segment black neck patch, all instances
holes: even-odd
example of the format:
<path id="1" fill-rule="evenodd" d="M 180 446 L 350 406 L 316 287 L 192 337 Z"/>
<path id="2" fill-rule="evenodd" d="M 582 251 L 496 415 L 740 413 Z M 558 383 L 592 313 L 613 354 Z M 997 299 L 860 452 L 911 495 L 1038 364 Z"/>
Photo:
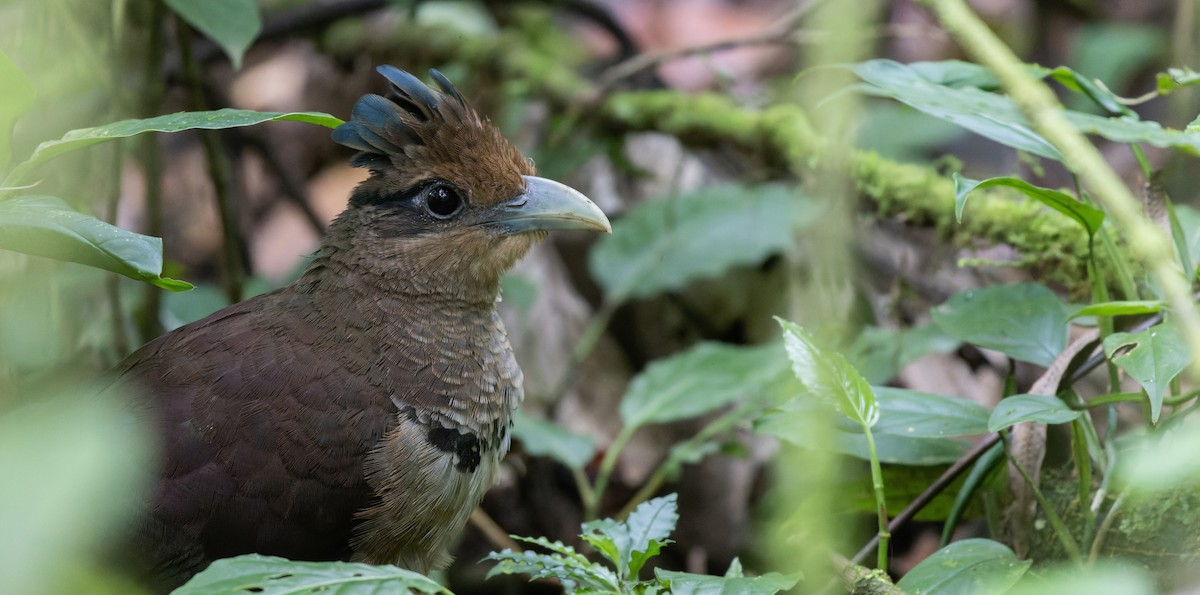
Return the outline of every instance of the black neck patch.
<path id="1" fill-rule="evenodd" d="M 432 445 L 441 451 L 453 454 L 457 457 L 456 469 L 462 472 L 469 473 L 474 472 L 478 467 L 481 461 L 481 442 L 474 434 L 468 432 L 464 433 L 453 429 L 437 427 L 429 430 L 427 438 Z"/>

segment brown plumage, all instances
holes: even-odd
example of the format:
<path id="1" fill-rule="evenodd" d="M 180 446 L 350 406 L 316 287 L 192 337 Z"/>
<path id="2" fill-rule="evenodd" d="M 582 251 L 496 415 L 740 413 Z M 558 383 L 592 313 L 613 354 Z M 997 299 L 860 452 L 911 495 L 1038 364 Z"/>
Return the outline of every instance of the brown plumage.
<path id="1" fill-rule="evenodd" d="M 121 557 L 160 588 L 177 585 L 215 559 L 252 552 L 309 560 L 341 559 L 397 564 L 423 573 L 446 564 L 447 548 L 491 483 L 498 462 L 508 448 L 510 415 L 522 399 L 521 376 L 495 308 L 501 274 L 551 229 L 609 229 L 606 218 L 588 199 L 564 186 L 533 176 L 533 165 L 477 114 L 437 71 L 430 73 L 442 91 L 433 91 L 410 74 L 387 66 L 378 69 L 392 84 L 390 96 L 365 95 L 355 107 L 351 120 L 334 131 L 334 140 L 360 151 L 351 162 L 373 172 L 353 193 L 348 208 L 331 225 L 310 267 L 294 284 L 232 306 L 148 343 L 115 369 L 110 392 L 134 394 L 133 410 L 152 421 L 161 437 L 162 459 L 152 496 Z"/>

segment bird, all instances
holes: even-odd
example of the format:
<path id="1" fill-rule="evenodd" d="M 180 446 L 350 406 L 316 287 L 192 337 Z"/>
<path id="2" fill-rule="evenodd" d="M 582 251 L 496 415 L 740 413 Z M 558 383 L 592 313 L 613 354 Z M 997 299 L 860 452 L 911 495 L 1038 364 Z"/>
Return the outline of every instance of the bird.
<path id="1" fill-rule="evenodd" d="M 330 225 L 305 272 L 292 284 L 228 307 L 149 342 L 115 367 L 103 393 L 126 395 L 128 411 L 151 426 L 160 452 L 150 492 L 122 541 L 118 559 L 151 586 L 170 590 L 218 559 L 252 552 L 303 560 L 338 560 L 397 565 L 423 574 L 449 564 L 449 548 L 491 484 L 510 442 L 513 413 L 523 399 L 522 375 L 497 310 L 501 276 L 552 230 L 612 231 L 604 212 L 577 190 L 537 175 L 533 164 L 437 70 L 429 71 L 436 88 L 393 65 L 376 68 L 389 84 L 387 95 L 366 94 L 355 103 L 350 119 L 333 130 L 331 139 L 356 151 L 349 163 L 370 173 L 353 191 L 344 210 Z"/>

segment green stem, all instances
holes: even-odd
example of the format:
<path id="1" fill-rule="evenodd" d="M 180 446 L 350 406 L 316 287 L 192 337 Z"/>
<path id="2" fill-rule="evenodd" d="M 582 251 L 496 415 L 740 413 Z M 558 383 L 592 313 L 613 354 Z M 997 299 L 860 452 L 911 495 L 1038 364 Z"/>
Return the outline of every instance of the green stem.
<path id="1" fill-rule="evenodd" d="M 689 439 L 674 446 L 668 455 L 655 469 L 647 481 L 638 491 L 622 508 L 616 516 L 617 519 L 624 519 L 640 504 L 652 497 L 667 480 L 667 478 L 680 463 L 678 454 L 699 447 L 717 435 L 727 431 L 747 416 L 748 413 L 758 409 L 757 404 L 749 401 L 733 409 L 710 423 Z"/>
<path id="2" fill-rule="evenodd" d="M 602 336 L 621 301 L 618 299 L 606 298 L 592 317 L 577 343 L 563 373 L 552 392 L 549 402 L 557 403 L 572 385 L 583 363 L 592 352 Z"/>
<path id="3" fill-rule="evenodd" d="M 620 454 L 636 432 L 638 426 L 624 426 L 616 436 L 606 452 L 601 462 L 596 479 L 591 491 L 591 500 L 584 503 L 584 520 L 592 520 L 598 517 L 599 507 Z"/>
<path id="4" fill-rule="evenodd" d="M 1066 166 L 1080 176 L 1084 184 L 1103 206 L 1125 238 L 1130 250 L 1153 274 L 1171 306 L 1195 362 L 1200 360 L 1200 314 L 1196 309 L 1189 285 L 1173 266 L 1172 247 L 1162 232 L 1143 215 L 1140 204 L 1098 151 L 1065 117 L 1061 105 L 1048 87 L 1031 75 L 1023 62 L 960 0 L 918 0 L 933 11 L 943 26 L 968 53 L 994 73 L 1035 129 L 1061 152 Z M 1192 366 L 1192 374 L 1200 373 L 1200 366 Z"/>
<path id="5" fill-rule="evenodd" d="M 872 432 L 868 425 L 864 424 L 863 427 L 869 454 L 873 488 L 877 509 L 878 529 L 877 569 L 887 572 L 888 567 L 888 554 L 890 538 L 890 532 L 888 528 L 888 517 L 882 472 Z"/>

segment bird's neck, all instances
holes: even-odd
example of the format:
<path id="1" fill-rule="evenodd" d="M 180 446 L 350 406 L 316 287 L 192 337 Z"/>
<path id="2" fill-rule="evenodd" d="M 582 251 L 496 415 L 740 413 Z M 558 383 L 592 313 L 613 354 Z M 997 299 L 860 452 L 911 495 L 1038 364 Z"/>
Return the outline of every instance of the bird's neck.
<path id="1" fill-rule="evenodd" d="M 379 255 L 350 241 L 332 241 L 327 238 L 306 271 L 296 284 L 296 289 L 338 308 L 351 308 L 365 314 L 374 312 L 386 316 L 394 315 L 397 308 L 409 316 L 455 311 L 465 315 L 474 314 L 486 319 L 494 314 L 499 293 L 499 279 L 458 279 L 451 269 L 431 267 L 403 253 Z"/>

